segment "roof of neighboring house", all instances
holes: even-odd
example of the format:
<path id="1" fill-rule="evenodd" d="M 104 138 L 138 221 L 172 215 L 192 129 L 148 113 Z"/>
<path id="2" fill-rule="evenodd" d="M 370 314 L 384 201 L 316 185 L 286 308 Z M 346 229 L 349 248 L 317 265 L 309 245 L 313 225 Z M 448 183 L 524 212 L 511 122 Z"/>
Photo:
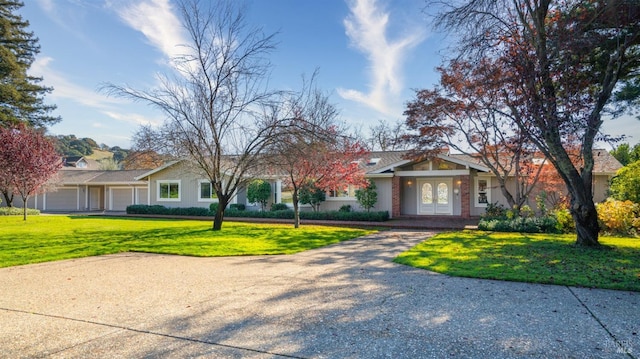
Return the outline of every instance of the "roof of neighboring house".
<path id="1" fill-rule="evenodd" d="M 82 156 L 67 156 L 63 158 L 63 169 L 68 170 L 95 170 L 99 168 L 99 162 L 95 160 L 86 158 Z M 87 165 L 83 167 L 77 165 L 79 162 L 83 162 Z"/>
<path id="2" fill-rule="evenodd" d="M 593 153 L 594 159 L 594 172 L 599 173 L 615 174 L 623 165 L 612 155 L 607 151 L 603 149 L 594 149 Z"/>
<path id="3" fill-rule="evenodd" d="M 59 172 L 60 177 L 59 181 L 64 184 L 107 184 L 111 185 L 122 184 L 145 184 L 146 182 L 135 179 L 149 170 L 117 170 L 107 171 L 85 170 L 70 170 L 64 169 Z"/>

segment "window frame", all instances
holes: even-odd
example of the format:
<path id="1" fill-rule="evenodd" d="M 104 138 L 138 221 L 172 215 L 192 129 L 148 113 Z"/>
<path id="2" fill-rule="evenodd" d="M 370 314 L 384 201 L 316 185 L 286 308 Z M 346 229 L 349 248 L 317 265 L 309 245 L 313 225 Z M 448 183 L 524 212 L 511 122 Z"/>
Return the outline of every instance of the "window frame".
<path id="1" fill-rule="evenodd" d="M 213 186 L 209 180 L 202 180 L 202 179 L 198 181 L 197 192 L 197 201 L 200 202 L 206 202 L 211 203 L 218 202 L 218 199 L 213 188 Z M 202 193 L 202 189 L 201 187 L 203 183 L 208 183 L 210 187 L 211 196 L 215 196 L 216 197 L 205 198 L 201 197 Z"/>
<path id="2" fill-rule="evenodd" d="M 338 192 L 334 189 L 332 190 L 328 190 L 326 194 L 326 201 L 330 201 L 351 200 L 356 200 L 355 193 L 355 191 L 360 188 L 352 184 L 348 184 L 347 187 L 347 196 L 332 196 L 332 194 Z M 349 194 L 353 194 L 353 196 L 349 196 Z"/>
<path id="3" fill-rule="evenodd" d="M 156 183 L 156 197 L 158 202 L 177 202 L 181 201 L 181 192 L 182 188 L 181 184 L 181 180 L 157 180 Z M 165 184 L 169 184 L 169 193 L 171 192 L 170 188 L 172 183 L 173 184 L 177 184 L 178 186 L 178 198 L 162 198 L 161 195 L 161 186 Z"/>

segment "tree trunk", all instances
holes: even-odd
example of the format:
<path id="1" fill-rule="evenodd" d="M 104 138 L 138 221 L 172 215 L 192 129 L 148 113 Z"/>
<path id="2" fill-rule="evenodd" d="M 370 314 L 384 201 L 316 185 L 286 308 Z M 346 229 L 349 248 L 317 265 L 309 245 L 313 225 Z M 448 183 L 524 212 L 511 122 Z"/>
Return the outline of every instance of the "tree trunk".
<path id="1" fill-rule="evenodd" d="M 219 204 L 215 215 L 214 218 L 212 230 L 214 231 L 218 231 L 222 229 L 222 225 L 224 218 L 224 214 L 226 207 L 228 203 L 228 199 L 224 196 L 220 196 L 218 197 L 219 201 Z"/>
<path id="2" fill-rule="evenodd" d="M 13 207 L 13 203 L 12 203 L 14 196 L 14 195 L 7 190 L 3 188 L 2 192 L 4 199 L 5 197 L 6 206 L 9 207 Z"/>
<path id="3" fill-rule="evenodd" d="M 24 201 L 23 208 L 23 220 L 26 221 L 27 219 L 27 203 L 28 202 Z"/>
<path id="4" fill-rule="evenodd" d="M 292 196 L 294 211 L 294 228 L 299 228 L 300 224 L 299 210 L 298 195 L 297 190 L 295 187 Z"/>
<path id="5" fill-rule="evenodd" d="M 593 202 L 589 203 L 579 203 L 572 200 L 571 213 L 575 222 L 577 235 L 576 244 L 577 246 L 586 247 L 601 247 L 598 239 L 599 233 L 599 227 L 596 208 Z"/>

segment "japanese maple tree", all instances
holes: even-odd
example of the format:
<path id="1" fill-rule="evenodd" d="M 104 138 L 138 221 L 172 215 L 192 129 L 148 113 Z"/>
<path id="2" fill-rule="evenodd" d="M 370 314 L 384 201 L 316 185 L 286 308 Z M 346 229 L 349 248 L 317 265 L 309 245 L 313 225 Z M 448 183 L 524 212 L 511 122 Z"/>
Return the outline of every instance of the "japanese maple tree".
<path id="1" fill-rule="evenodd" d="M 586 247 L 598 247 L 598 220 L 592 192 L 594 163 L 593 148 L 596 141 L 604 138 L 601 133 L 603 114 L 607 114 L 615 90 L 624 80 L 636 77 L 640 66 L 640 2 L 627 0 L 615 1 L 576 0 L 467 0 L 445 4 L 437 20 L 440 25 L 457 34 L 459 52 L 455 57 L 481 66 L 487 58 L 501 70 L 502 94 L 497 100 L 505 105 L 513 121 L 512 128 L 516 129 L 535 145 L 556 169 L 570 195 L 570 210 L 576 225 L 577 237 L 575 244 Z M 569 154 L 577 148 L 582 164 L 578 168 Z"/>
<path id="2" fill-rule="evenodd" d="M 10 190 L 21 197 L 23 204 L 23 219 L 27 220 L 27 203 L 30 197 L 42 191 L 46 183 L 51 180 L 62 166 L 62 158 L 55 150 L 53 143 L 40 131 L 21 124 L 12 128 L 0 127 L 0 183 L 10 186 Z"/>
<path id="3" fill-rule="evenodd" d="M 510 208 L 518 211 L 526 202 L 537 181 L 541 167 L 532 165 L 535 146 L 521 132 L 513 128 L 513 118 L 503 100 L 502 69 L 489 60 L 477 64 L 456 60 L 438 69 L 441 75 L 439 86 L 434 89 L 424 89 L 416 91 L 416 98 L 408 103 L 405 111 L 407 132 L 403 139 L 414 148 L 409 153 L 409 157 L 417 159 L 435 157 L 444 148 L 468 155 L 487 168 L 496 177 L 500 189 Z"/>

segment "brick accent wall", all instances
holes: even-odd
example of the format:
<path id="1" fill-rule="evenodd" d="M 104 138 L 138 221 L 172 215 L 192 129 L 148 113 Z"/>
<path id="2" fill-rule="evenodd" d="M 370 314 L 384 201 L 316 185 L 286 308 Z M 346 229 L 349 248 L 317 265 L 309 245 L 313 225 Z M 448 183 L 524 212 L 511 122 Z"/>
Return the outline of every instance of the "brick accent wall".
<path id="1" fill-rule="evenodd" d="M 460 186 L 461 198 L 461 218 L 470 218 L 471 200 L 471 183 L 469 175 L 464 175 L 460 177 L 461 182 Z"/>
<path id="2" fill-rule="evenodd" d="M 392 210 L 391 217 L 399 217 L 401 214 L 401 209 L 400 198 L 401 193 L 400 188 L 401 181 L 400 177 L 397 177 L 397 176 L 392 178 Z"/>

